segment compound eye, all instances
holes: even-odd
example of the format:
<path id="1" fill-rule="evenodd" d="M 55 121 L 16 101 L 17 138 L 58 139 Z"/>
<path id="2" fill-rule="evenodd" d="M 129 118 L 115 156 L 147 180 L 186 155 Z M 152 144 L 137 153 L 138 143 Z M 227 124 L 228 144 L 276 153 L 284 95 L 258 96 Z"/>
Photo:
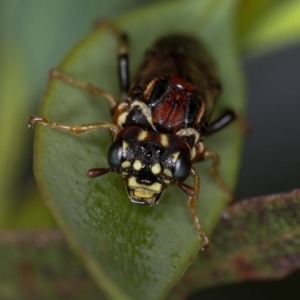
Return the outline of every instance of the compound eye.
<path id="1" fill-rule="evenodd" d="M 111 145 L 108 151 L 108 153 L 107 157 L 108 163 L 111 168 L 119 168 L 121 167 L 122 151 L 123 153 L 122 144 L 122 140 L 118 140 L 111 144 Z"/>
<path id="2" fill-rule="evenodd" d="M 173 174 L 173 179 L 182 182 L 189 176 L 191 169 L 191 161 L 189 157 L 189 156 L 184 153 L 180 153 L 175 163 L 175 166 Z"/>

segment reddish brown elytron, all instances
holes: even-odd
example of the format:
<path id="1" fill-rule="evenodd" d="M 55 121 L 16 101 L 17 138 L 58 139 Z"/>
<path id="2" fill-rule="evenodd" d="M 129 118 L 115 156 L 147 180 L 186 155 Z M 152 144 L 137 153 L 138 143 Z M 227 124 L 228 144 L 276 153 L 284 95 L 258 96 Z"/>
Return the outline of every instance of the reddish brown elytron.
<path id="1" fill-rule="evenodd" d="M 78 81 L 56 70 L 51 71 L 51 76 L 59 78 L 68 83 L 86 90 L 90 93 L 102 96 L 108 101 L 113 114 L 113 123 L 100 122 L 77 125 L 62 125 L 42 117 L 32 116 L 29 120 L 29 126 L 33 127 L 36 122 L 60 130 L 65 130 L 78 134 L 106 128 L 111 131 L 114 140 L 108 151 L 108 168 L 96 168 L 88 171 L 88 176 L 92 178 L 103 175 L 108 172 L 118 172 L 125 179 L 130 200 L 135 203 L 152 205 L 159 200 L 165 188 L 175 184 L 179 186 L 189 197 L 188 203 L 192 214 L 199 238 L 203 241 L 204 246 L 209 246 L 209 240 L 202 229 L 196 211 L 200 182 L 199 176 L 192 164 L 202 160 L 212 159 L 213 163 L 211 172 L 219 186 L 232 198 L 231 194 L 219 176 L 218 169 L 219 160 L 217 155 L 204 147 L 203 141 L 205 137 L 221 129 L 235 118 L 235 114 L 231 110 L 225 111 L 215 122 L 210 122 L 211 113 L 220 90 L 220 84 L 217 78 L 212 62 L 198 41 L 188 36 L 180 35 L 164 37 L 158 40 L 152 49 L 147 52 L 144 61 L 130 85 L 128 67 L 127 36 L 111 24 L 106 22 L 101 22 L 98 27 L 105 27 L 116 35 L 119 41 L 118 54 L 120 84 L 124 101 L 119 104 L 112 95 L 105 91 L 83 82 Z M 184 183 L 188 176 L 193 176 L 194 185 L 190 186 Z"/>

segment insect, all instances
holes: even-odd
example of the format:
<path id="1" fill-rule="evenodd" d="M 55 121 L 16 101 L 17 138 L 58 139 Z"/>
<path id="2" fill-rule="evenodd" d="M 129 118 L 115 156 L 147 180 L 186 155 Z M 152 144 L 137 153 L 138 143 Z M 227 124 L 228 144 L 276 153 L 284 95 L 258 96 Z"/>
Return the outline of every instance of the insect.
<path id="1" fill-rule="evenodd" d="M 65 130 L 75 134 L 79 134 L 107 128 L 112 134 L 112 143 L 109 148 L 107 158 L 109 167 L 93 168 L 86 173 L 91 179 L 111 172 L 120 173 L 126 182 L 128 196 L 133 203 L 152 205 L 158 202 L 164 190 L 171 185 L 178 185 L 188 196 L 188 202 L 198 235 L 205 247 L 209 245 L 209 239 L 203 230 L 197 214 L 197 202 L 200 186 L 200 178 L 194 166 L 196 162 L 211 159 L 212 163 L 211 172 L 217 183 L 231 199 L 232 195 L 221 178 L 218 171 L 219 160 L 218 155 L 204 146 L 203 142 L 204 138 L 218 131 L 236 118 L 235 112 L 227 110 L 214 121 L 210 121 L 215 102 L 221 89 L 212 61 L 200 43 L 194 38 L 183 35 L 175 35 L 164 37 L 158 40 L 152 48 L 146 52 L 144 61 L 130 84 L 128 61 L 128 47 L 127 36 L 112 24 L 104 21 L 98 23 L 98 28 L 104 27 L 113 33 L 118 39 L 118 71 L 122 96 L 122 102 L 118 102 L 111 94 L 90 84 L 76 80 L 57 70 L 52 70 L 50 75 L 60 79 L 67 83 L 83 89 L 92 94 L 101 96 L 107 100 L 113 115 L 112 122 L 99 122 L 76 125 L 63 125 L 39 116 L 30 116 L 28 124 L 32 129 L 36 123 L 60 130 Z M 185 181 L 191 175 L 193 179 L 193 186 L 187 185 Z"/>

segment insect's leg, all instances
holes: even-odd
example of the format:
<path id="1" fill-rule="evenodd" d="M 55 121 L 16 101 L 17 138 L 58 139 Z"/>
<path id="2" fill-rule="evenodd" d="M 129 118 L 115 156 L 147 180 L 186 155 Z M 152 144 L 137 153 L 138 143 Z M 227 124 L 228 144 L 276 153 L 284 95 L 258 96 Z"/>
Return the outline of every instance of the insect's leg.
<path id="1" fill-rule="evenodd" d="M 49 73 L 49 77 L 53 77 L 58 78 L 63 81 L 74 86 L 84 89 L 90 94 L 92 95 L 101 96 L 105 98 L 108 102 L 111 110 L 112 110 L 117 106 L 118 102 L 112 95 L 103 89 L 96 87 L 93 85 L 85 82 L 79 81 L 75 79 L 68 76 L 56 69 L 52 69 Z"/>
<path id="2" fill-rule="evenodd" d="M 130 83 L 129 70 L 128 46 L 128 39 L 126 34 L 118 29 L 115 25 L 107 21 L 103 20 L 99 20 L 96 25 L 97 30 L 98 29 L 105 28 L 109 30 L 117 37 L 118 41 L 118 70 L 120 86 L 123 100 L 127 99 L 127 95 L 129 88 Z"/>
<path id="3" fill-rule="evenodd" d="M 212 165 L 209 171 L 211 173 L 215 180 L 218 186 L 227 194 L 228 198 L 228 202 L 230 202 L 234 201 L 234 196 L 233 194 L 227 186 L 220 175 L 219 170 L 219 156 L 214 152 L 209 149 L 205 149 L 203 153 L 202 159 L 205 160 L 211 159 L 212 161 Z"/>
<path id="4" fill-rule="evenodd" d="M 210 124 L 210 127 L 206 135 L 208 136 L 217 132 L 225 127 L 231 123 L 231 122 L 236 121 L 239 126 L 242 130 L 243 131 L 247 133 L 249 131 L 249 127 L 248 125 L 235 111 L 231 110 L 225 110 L 219 117 Z"/>
<path id="5" fill-rule="evenodd" d="M 55 122 L 45 118 L 42 118 L 38 116 L 31 116 L 28 121 L 28 127 L 32 129 L 34 128 L 35 124 L 39 124 L 59 130 L 64 131 L 68 131 L 74 134 L 80 134 L 84 133 L 98 130 L 103 129 L 107 129 L 111 131 L 114 135 L 120 130 L 119 126 L 116 125 L 111 123 L 105 122 L 98 122 L 82 124 L 74 125 L 65 125 L 58 123 Z"/>
<path id="6" fill-rule="evenodd" d="M 112 32 L 116 36 L 118 40 L 118 48 L 119 74 L 121 89 L 123 95 L 122 97 L 125 101 L 129 87 L 129 78 L 128 55 L 128 49 L 127 36 L 111 23 L 106 21 L 99 21 L 97 24 L 96 29 L 102 28 L 106 28 Z M 114 110 L 118 103 L 115 97 L 103 89 L 97 87 L 91 84 L 77 80 L 68 76 L 60 71 L 55 69 L 50 71 L 49 76 L 58 78 L 62 80 L 67 83 L 86 90 L 90 94 L 104 97 L 108 101 L 110 109 Z"/>
<path id="7" fill-rule="evenodd" d="M 236 117 L 237 117 L 235 112 L 231 110 L 225 110 L 217 119 L 210 124 L 210 127 L 208 132 L 207 135 L 210 135 L 218 131 L 226 126 L 236 119 Z"/>
<path id="8" fill-rule="evenodd" d="M 188 201 L 188 205 L 191 211 L 191 213 L 197 232 L 199 239 L 204 241 L 204 244 L 202 249 L 204 249 L 208 247 L 210 243 L 209 239 L 203 230 L 199 221 L 197 211 L 197 206 L 198 196 L 200 188 L 200 180 L 198 172 L 196 171 L 194 167 L 192 167 L 191 172 L 192 177 L 193 176 L 194 183 L 195 195 L 194 196 L 190 196 Z"/>

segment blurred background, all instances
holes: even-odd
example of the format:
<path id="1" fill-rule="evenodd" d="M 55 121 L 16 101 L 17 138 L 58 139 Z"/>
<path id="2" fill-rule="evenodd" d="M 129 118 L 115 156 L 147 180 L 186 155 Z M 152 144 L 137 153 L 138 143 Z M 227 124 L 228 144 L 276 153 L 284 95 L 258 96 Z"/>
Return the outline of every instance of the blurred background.
<path id="1" fill-rule="evenodd" d="M 48 70 L 58 65 L 71 48 L 87 33 L 91 30 L 94 21 L 100 18 L 110 19 L 121 13 L 145 4 L 147 0 L 129 0 L 121 2 L 116 0 L 104 1 L 91 0 L 85 1 L 77 0 L 73 1 L 69 0 L 63 1 L 16 0 L 12 1 L 6 0 L 0 2 L 0 105 L 0 134 L 1 138 L 0 157 L 0 226 L 12 228 L 20 227 L 33 228 L 46 228 L 55 224 L 44 207 L 35 184 L 32 169 L 32 155 L 33 133 L 27 129 L 26 123 L 29 116 L 38 112 L 38 107 L 47 83 Z"/>
<path id="2" fill-rule="evenodd" d="M 74 44 L 90 31 L 93 21 L 99 18 L 110 19 L 119 14 L 151 2 L 146 0 L 108 1 L 86 0 L 53 0 L 49 1 L 31 0 L 1 0 L 0 5 L 0 166 L 0 229 L 39 229 L 56 227 L 55 223 L 44 206 L 34 181 L 32 169 L 32 154 L 33 132 L 28 130 L 26 123 L 28 116 L 37 113 L 39 103 L 47 83 L 47 74 L 50 68 L 56 67 Z M 241 62 L 245 77 L 247 97 L 247 121 L 251 127 L 251 132 L 246 138 L 242 163 L 236 193 L 238 199 L 287 191 L 299 187 L 300 161 L 300 128 L 299 124 L 300 102 L 300 42 L 297 41 L 279 49 L 249 56 L 243 56 Z M 205 291 L 193 296 L 192 299 L 204 298 L 209 299 L 227 299 L 243 295 L 243 299 L 257 298 L 266 299 L 270 291 L 275 289 L 277 297 L 291 289 L 300 278 L 298 273 L 280 283 L 261 283 L 253 287 L 252 283 Z"/>

